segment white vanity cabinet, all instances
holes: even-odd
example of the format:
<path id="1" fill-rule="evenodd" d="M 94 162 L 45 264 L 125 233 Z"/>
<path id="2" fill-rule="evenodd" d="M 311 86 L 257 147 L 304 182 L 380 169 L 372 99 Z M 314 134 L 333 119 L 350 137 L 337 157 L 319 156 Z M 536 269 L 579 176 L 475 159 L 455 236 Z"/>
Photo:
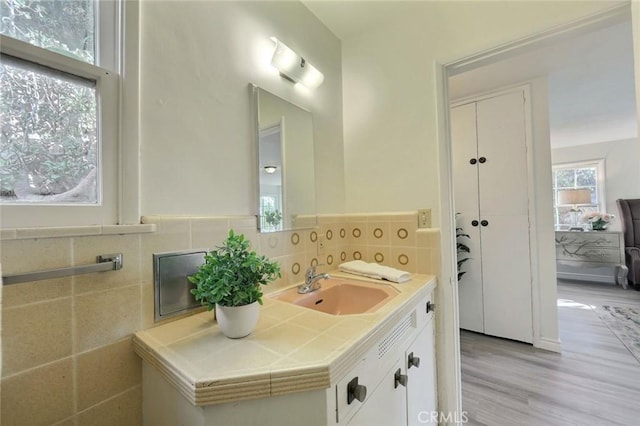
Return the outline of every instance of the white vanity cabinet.
<path id="1" fill-rule="evenodd" d="M 408 384 L 406 388 L 407 398 L 408 425 L 420 425 L 429 424 L 429 421 L 432 417 L 432 413 L 437 413 L 436 368 L 434 353 L 434 333 L 433 320 L 430 325 L 426 326 L 418 335 L 409 347 L 405 355 L 405 369 L 408 379 Z"/>
<path id="2" fill-rule="evenodd" d="M 393 425 L 427 425 L 437 409 L 434 339 L 433 304 L 430 296 L 418 304 L 417 308 L 395 327 L 389 334 L 370 350 L 360 363 L 337 386 L 337 417 L 339 424 L 343 424 L 346 416 L 346 424 L 350 426 Z M 362 395 L 362 387 L 354 396 L 353 382 L 357 378 L 358 385 L 366 387 L 367 395 L 361 403 L 357 397 Z"/>
<path id="3" fill-rule="evenodd" d="M 436 277 L 416 276 L 412 281 L 398 286 L 399 295 L 377 312 L 350 316 L 333 316 L 269 299 L 265 301 L 265 317 L 251 337 L 235 341 L 225 338 L 210 322 L 206 314 L 200 314 L 137 333 L 134 342 L 135 351 L 143 358 L 143 424 L 151 426 L 200 426 L 231 425 L 290 426 L 403 425 L 426 424 L 437 409 L 436 398 L 433 296 Z M 297 324 L 303 318 L 312 325 L 314 319 L 328 329 L 325 336 L 301 335 L 300 331 L 312 331 Z M 289 336 L 306 339 L 304 345 L 293 347 Z M 279 358 L 273 355 L 281 349 L 292 355 Z M 342 342 L 343 346 L 327 347 L 327 342 Z"/>
<path id="4" fill-rule="evenodd" d="M 350 426 L 392 425 L 407 425 L 407 420 L 406 397 L 405 386 L 396 383 L 395 375 L 398 370 L 402 370 L 402 361 L 398 360 L 389 370 L 382 375 L 382 380 L 367 399 L 363 405 L 347 423 Z"/>

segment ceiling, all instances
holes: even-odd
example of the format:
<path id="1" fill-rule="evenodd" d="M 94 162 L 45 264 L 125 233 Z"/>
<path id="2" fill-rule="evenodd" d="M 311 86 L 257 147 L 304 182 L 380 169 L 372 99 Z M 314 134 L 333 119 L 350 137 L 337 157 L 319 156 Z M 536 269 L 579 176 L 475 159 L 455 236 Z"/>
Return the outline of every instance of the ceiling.
<path id="1" fill-rule="evenodd" d="M 332 33 L 342 40 L 354 35 L 372 28 L 377 24 L 386 20 L 395 15 L 400 14 L 411 6 L 411 1 L 382 1 L 360 0 L 301 0 L 304 5 L 322 22 L 327 26 Z"/>
<path id="2" fill-rule="evenodd" d="M 450 92 L 452 99 L 459 98 L 520 82 L 540 76 L 548 76 L 551 144 L 555 148 L 608 141 L 637 138 L 638 130 L 635 97 L 633 62 L 632 30 L 630 19 L 583 35 L 563 39 L 553 44 L 453 76 L 450 81 Z M 402 14 L 411 2 L 373 1 L 325 1 L 303 0 L 304 4 L 337 36 L 343 40 L 366 30 L 395 15 Z"/>

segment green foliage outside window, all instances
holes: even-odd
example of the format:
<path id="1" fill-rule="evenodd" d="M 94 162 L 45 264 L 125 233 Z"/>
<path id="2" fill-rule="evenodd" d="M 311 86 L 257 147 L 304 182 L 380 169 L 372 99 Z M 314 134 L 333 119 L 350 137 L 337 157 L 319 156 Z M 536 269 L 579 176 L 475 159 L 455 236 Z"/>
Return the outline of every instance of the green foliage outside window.
<path id="1" fill-rule="evenodd" d="M 47 196 L 65 193 L 91 180 L 93 185 L 74 201 L 96 202 L 97 198 L 95 179 L 98 156 L 97 104 L 95 82 L 86 80 L 3 55 L 0 67 L 0 96 L 2 100 L 0 108 L 0 201 L 37 201 Z M 59 1 L 2 0 L 1 7 L 0 33 L 7 36 L 90 63 L 94 63 L 95 1 Z"/>

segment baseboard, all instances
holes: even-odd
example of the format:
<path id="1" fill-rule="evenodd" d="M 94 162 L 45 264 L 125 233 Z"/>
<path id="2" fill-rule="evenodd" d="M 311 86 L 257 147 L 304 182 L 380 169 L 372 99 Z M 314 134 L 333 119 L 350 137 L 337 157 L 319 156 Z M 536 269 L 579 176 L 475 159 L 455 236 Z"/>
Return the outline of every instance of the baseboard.
<path id="1" fill-rule="evenodd" d="M 595 282 L 616 284 L 615 273 L 612 275 L 602 275 L 579 273 L 561 272 L 557 272 L 557 279 L 575 280 L 580 281 Z"/>
<path id="2" fill-rule="evenodd" d="M 534 342 L 533 346 L 537 348 L 553 352 L 560 353 L 562 352 L 561 344 L 560 340 L 556 340 L 541 338 Z"/>

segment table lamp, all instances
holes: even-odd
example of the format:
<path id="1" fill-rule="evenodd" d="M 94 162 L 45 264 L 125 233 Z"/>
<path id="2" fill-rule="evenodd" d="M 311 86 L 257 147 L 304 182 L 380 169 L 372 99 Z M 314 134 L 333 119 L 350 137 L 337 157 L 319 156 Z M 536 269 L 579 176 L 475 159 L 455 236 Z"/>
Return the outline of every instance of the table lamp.
<path id="1" fill-rule="evenodd" d="M 574 214 L 572 227 L 570 229 L 571 231 L 576 230 L 583 231 L 584 228 L 578 227 L 578 215 L 581 211 L 578 207 L 578 205 L 591 205 L 591 191 L 588 189 L 567 189 L 565 190 L 559 190 L 558 193 L 557 204 L 563 206 L 571 205 L 572 207 L 570 211 Z"/>

